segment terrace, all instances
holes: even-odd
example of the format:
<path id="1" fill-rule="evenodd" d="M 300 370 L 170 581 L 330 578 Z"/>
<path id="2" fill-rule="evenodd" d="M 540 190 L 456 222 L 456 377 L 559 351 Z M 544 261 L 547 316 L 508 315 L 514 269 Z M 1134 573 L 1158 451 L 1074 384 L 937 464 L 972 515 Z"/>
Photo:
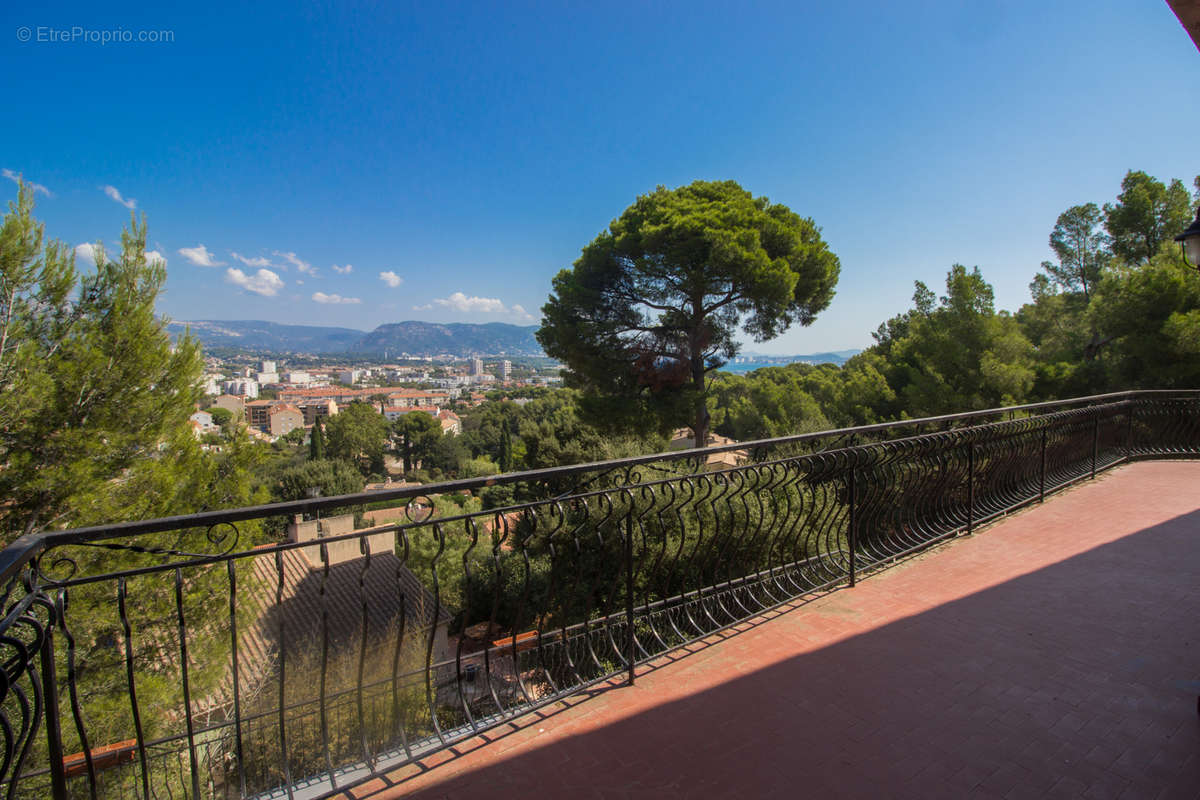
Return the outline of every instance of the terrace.
<path id="1" fill-rule="evenodd" d="M 1200 465 L 1178 460 L 1200 454 L 1200 392 L 1131 392 L 734 445 L 748 460 L 725 469 L 705 469 L 709 451 L 684 451 L 607 463 L 28 537 L 0 554 L 7 595 L 2 626 L 4 754 L 0 775 L 12 797 L 375 797 L 539 793 L 656 796 L 809 794 L 923 797 L 1193 797 L 1200 783 L 1193 620 L 1200 606 L 1194 487 Z M 255 526 L 299 514 L 324 517 L 382 502 L 407 509 L 402 523 L 252 549 L 242 538 Z M 299 643 L 283 605 L 298 583 L 283 570 L 303 551 L 319 619 Z M 504 508 L 433 516 L 429 498 L 507 484 L 516 499 Z M 398 628 L 374 616 L 381 531 L 390 535 Z M 350 543 L 361 558 L 344 561 Z"/>
<path id="2" fill-rule="evenodd" d="M 634 687 L 615 685 L 583 702 L 564 702 L 365 785 L 354 798 L 516 796 L 569 797 L 1062 797 L 1195 798 L 1200 790 L 1200 732 L 1194 700 L 1200 688 L 1195 619 L 1200 600 L 1200 501 L 1200 462 L 1130 464 L 967 538 L 905 562 L 849 590 L 798 601 L 641 667 Z"/>

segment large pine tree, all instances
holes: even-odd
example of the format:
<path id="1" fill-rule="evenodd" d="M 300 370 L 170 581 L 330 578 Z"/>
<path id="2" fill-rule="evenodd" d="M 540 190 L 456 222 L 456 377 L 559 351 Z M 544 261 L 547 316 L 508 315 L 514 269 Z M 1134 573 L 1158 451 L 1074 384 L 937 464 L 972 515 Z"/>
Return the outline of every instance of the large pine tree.
<path id="1" fill-rule="evenodd" d="M 45 239 L 43 225 L 33 218 L 32 190 L 23 183 L 0 228 L 0 498 L 0 535 L 6 542 L 20 534 L 77 524 L 104 491 L 138 461 L 156 457 L 161 447 L 185 427 L 199 394 L 198 381 L 202 363 L 198 342 L 184 335 L 173 347 L 163 320 L 155 315 L 155 303 L 167 275 L 162 260 L 146 257 L 146 223 L 135 218 L 122 236 L 121 254 L 112 260 L 96 245 L 94 272 L 78 271 L 73 250 L 63 242 Z"/>

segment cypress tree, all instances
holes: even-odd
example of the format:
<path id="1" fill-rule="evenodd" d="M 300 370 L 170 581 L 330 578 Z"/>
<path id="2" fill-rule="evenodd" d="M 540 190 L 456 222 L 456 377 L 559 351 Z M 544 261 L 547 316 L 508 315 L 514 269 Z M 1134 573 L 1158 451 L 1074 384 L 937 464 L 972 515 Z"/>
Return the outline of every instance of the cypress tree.
<path id="1" fill-rule="evenodd" d="M 507 419 L 502 422 L 502 428 L 499 453 L 499 466 L 502 473 L 506 473 L 512 471 L 513 465 L 513 457 L 511 437 L 508 420 Z"/>
<path id="2" fill-rule="evenodd" d="M 316 417 L 310 439 L 310 445 L 309 456 L 310 460 L 320 460 L 325 458 L 325 447 L 322 422 L 320 417 Z"/>

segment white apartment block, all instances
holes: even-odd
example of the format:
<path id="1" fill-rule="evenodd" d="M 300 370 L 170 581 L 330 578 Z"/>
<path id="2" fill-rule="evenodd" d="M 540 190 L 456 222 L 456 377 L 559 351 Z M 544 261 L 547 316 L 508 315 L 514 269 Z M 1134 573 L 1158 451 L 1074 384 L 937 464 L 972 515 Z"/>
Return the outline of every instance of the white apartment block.
<path id="1" fill-rule="evenodd" d="M 255 380 L 246 378 L 236 380 L 226 381 L 224 385 L 224 392 L 227 394 L 245 396 L 243 397 L 254 398 L 258 397 L 259 391 L 259 384 Z"/>

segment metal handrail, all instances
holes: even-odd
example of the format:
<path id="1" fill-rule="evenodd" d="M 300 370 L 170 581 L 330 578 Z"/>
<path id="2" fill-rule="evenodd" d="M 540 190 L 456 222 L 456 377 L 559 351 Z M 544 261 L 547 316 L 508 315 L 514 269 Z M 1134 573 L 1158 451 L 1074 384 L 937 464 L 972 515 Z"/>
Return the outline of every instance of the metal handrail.
<path id="1" fill-rule="evenodd" d="M 722 453 L 809 442 L 831 437 L 868 434 L 910 427 L 968 421 L 990 416 L 1068 407 L 1147 396 L 1200 395 L 1200 390 L 1128 390 L 1083 397 L 896 421 L 736 443 L 704 448 L 696 448 L 490 476 L 439 482 L 417 486 L 251 506 L 237 509 L 207 511 L 168 517 L 23 535 L 0 551 L 0 585 L 12 579 L 20 569 L 49 547 L 196 527 L 202 528 L 276 515 L 312 514 L 352 505 L 410 499 L 530 481 L 570 477 L 599 470 L 618 470 L 657 462 L 687 460 Z"/>
<path id="2" fill-rule="evenodd" d="M 1200 457 L 1200 390 L 1159 390 L 1119 392 L 420 486 L 30 535 L 0 553 L 6 614 L 0 621 L 0 728 L 19 732 L 0 742 L 0 789 L 40 791 L 65 798 L 68 781 L 83 781 L 96 792 L 104 765 L 144 797 L 158 781 L 197 793 L 204 781 L 233 781 L 244 795 L 304 786 L 324 796 L 368 779 L 382 768 L 441 748 L 623 672 L 633 681 L 636 665 L 815 591 L 852 585 L 862 576 L 1133 458 Z M 151 735 L 136 723 L 137 760 L 94 764 L 86 707 L 97 667 L 122 655 L 131 711 L 138 720 L 134 641 L 179 673 L 181 706 L 168 710 L 177 727 Z M 527 483 L 526 499 L 507 507 L 438 517 L 422 516 L 330 537 L 239 549 L 239 521 L 389 502 L 403 503 L 441 494 L 515 483 Z M 189 652 L 233 664 L 231 696 L 189 682 Z M 271 640 L 275 662 L 264 664 L 259 640 L 252 690 L 239 683 L 246 624 Z M 393 653 L 390 669 L 365 675 L 368 641 Z M 383 590 L 400 604 L 388 612 L 368 587 L 370 569 L 385 569 Z M 79 741 L 86 772 L 63 770 L 63 741 Z M 331 651 L 357 661 L 357 678 L 338 678 L 328 663 Z M 330 553 L 357 539 L 361 557 L 335 569 Z M 733 466 L 703 469 L 708 454 L 752 452 Z M 45 698 L 10 721 L 18 691 Z M 378 643 L 368 635 L 373 614 L 393 616 Z M 348 601 L 352 614 L 333 631 L 329 617 Z M 70 609 L 78 597 L 91 598 L 93 619 Z M 307 620 L 290 619 L 283 605 L 303 601 Z M 20 762 L 44 727 L 37 763 Z M 193 589 L 212 596 L 199 609 L 183 599 Z M 485 622 L 483 640 L 468 646 L 466 629 Z M 420 719 L 399 715 L 401 690 Z M 383 551 L 367 539 L 380 534 L 396 537 Z M 295 685 L 297 668 L 311 670 L 308 686 Z M 175 546 L 149 535 L 178 531 Z M 589 479 L 562 492 L 564 478 Z M 644 464 L 675 464 L 647 475 Z M 229 536 L 197 534 L 228 526 Z M 367 719 L 387 719 L 384 732 Z M 102 606 L 116 592 L 118 608 Z"/>

